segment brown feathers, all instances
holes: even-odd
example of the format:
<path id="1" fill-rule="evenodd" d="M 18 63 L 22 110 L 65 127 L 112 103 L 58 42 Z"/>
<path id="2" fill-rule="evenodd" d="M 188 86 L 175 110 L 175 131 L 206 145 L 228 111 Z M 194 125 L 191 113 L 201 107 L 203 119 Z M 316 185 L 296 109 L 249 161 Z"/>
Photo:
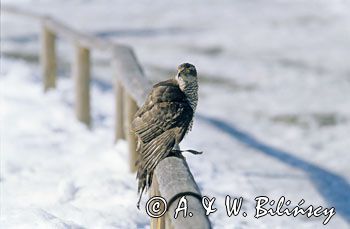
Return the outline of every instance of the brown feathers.
<path id="1" fill-rule="evenodd" d="M 177 82 L 175 79 L 172 79 L 158 83 L 154 86 L 145 103 L 135 115 L 134 121 L 132 123 L 132 128 L 138 139 L 138 148 L 139 158 L 137 162 L 138 168 L 137 174 L 138 184 L 138 191 L 140 194 L 140 198 L 145 188 L 149 188 L 152 181 L 153 172 L 159 161 L 166 157 L 168 155 L 175 145 L 180 143 L 188 129 L 193 117 L 193 111 L 185 94 L 181 91 Z"/>

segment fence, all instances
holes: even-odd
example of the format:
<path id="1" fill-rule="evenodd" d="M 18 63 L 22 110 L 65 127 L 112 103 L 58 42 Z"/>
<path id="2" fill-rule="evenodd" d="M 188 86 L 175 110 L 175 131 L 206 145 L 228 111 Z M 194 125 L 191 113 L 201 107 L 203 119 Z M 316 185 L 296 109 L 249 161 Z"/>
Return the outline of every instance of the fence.
<path id="1" fill-rule="evenodd" d="M 129 162 L 131 171 L 136 172 L 135 162 L 137 157 L 135 136 L 130 130 L 130 125 L 138 107 L 142 105 L 147 95 L 151 85 L 149 81 L 144 74 L 142 69 L 131 47 L 125 45 L 112 42 L 79 32 L 48 16 L 31 12 L 10 6 L 1 6 L 1 12 L 14 14 L 34 19 L 41 23 L 41 52 L 40 59 L 42 70 L 44 91 L 55 88 L 56 84 L 56 72 L 57 68 L 56 59 L 56 37 L 59 36 L 73 43 L 75 47 L 75 52 L 73 66 L 73 77 L 75 85 L 75 113 L 78 120 L 89 126 L 91 125 L 90 104 L 90 51 L 96 49 L 112 52 L 112 57 L 110 62 L 114 79 L 115 101 L 115 140 L 124 139 L 128 142 L 130 156 Z M 195 196 L 200 196 L 200 192 L 185 160 L 177 157 L 168 157 L 160 162 L 155 170 L 150 195 L 160 195 L 167 200 L 170 200 L 182 193 L 190 194 L 185 198 L 188 200 L 188 211 L 192 213 L 193 217 L 182 217 L 181 213 L 177 219 L 172 216 L 177 204 L 172 204 L 166 214 L 159 218 L 151 218 L 151 228 L 211 228 L 210 223 L 205 213 L 200 200 Z"/>

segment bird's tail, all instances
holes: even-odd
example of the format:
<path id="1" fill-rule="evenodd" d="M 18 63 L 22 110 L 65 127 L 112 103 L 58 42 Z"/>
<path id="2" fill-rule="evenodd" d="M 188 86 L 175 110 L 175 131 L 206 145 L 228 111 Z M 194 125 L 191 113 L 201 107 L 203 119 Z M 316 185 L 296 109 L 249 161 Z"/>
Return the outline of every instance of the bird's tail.
<path id="1" fill-rule="evenodd" d="M 146 185 L 146 178 L 144 178 L 144 176 L 139 177 L 141 178 L 137 178 L 139 179 L 138 184 L 138 190 L 139 198 L 137 204 L 137 208 L 140 209 L 140 203 L 142 196 L 143 193 L 145 189 Z M 139 176 L 139 174 L 136 175 Z"/>
<path id="2" fill-rule="evenodd" d="M 173 148 L 175 144 L 175 135 L 173 131 L 168 131 L 163 133 L 148 143 L 146 144 L 141 144 L 139 151 L 139 158 L 137 162 L 138 169 L 137 173 L 138 185 L 138 193 L 140 194 L 139 199 L 137 205 L 139 209 L 139 205 L 143 192 L 151 186 L 154 169 L 161 160 L 166 157 Z"/>

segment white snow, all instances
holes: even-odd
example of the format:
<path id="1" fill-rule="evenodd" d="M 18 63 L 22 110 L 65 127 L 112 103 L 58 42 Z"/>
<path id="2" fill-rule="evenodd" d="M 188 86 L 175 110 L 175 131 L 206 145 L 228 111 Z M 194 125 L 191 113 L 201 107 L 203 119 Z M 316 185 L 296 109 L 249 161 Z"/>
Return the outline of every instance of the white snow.
<path id="1" fill-rule="evenodd" d="M 204 195 L 217 198 L 215 205 L 219 210 L 210 216 L 215 228 L 349 228 L 350 216 L 350 140 L 349 54 L 350 42 L 350 3 L 344 0 L 292 1 L 277 0 L 265 1 L 149 1 L 143 2 L 115 0 L 33 1 L 10 0 L 1 2 L 15 5 L 38 12 L 45 12 L 81 30 L 132 45 L 147 73 L 154 81 L 170 77 L 177 64 L 188 61 L 197 66 L 201 82 L 199 107 L 193 130 L 184 141 L 182 147 L 205 151 L 201 156 L 187 156 L 191 170 Z M 106 54 L 94 52 L 92 106 L 94 125 L 91 132 L 74 119 L 72 81 L 68 78 L 72 51 L 71 45 L 59 39 L 58 51 L 60 58 L 60 77 L 57 90 L 44 95 L 41 86 L 37 59 L 38 27 L 25 19 L 8 15 L 1 15 L 1 50 L 9 56 L 25 52 L 30 64 L 2 56 L 0 85 L 1 105 L 1 225 L 7 228 L 67 228 L 71 227 L 98 228 L 141 228 L 149 226 L 148 216 L 136 209 L 136 183 L 133 174 L 128 173 L 126 148 L 124 141 L 113 146 L 113 91 L 107 85 L 112 80 Z M 288 217 L 266 217 L 254 220 L 254 197 L 264 195 L 276 200 L 283 195 L 295 205 L 304 198 L 306 207 L 310 204 L 336 208 L 336 214 L 326 226 L 321 225 L 324 218 Z M 225 195 L 243 196 L 248 217 L 227 217 L 224 207 Z"/>
<path id="2" fill-rule="evenodd" d="M 136 186 L 134 174 L 129 173 L 125 143 L 121 142 L 114 146 L 113 142 L 111 106 L 113 97 L 111 92 L 105 93 L 97 88 L 93 87 L 93 96 L 99 100 L 94 102 L 94 118 L 96 127 L 91 131 L 75 120 L 74 111 L 71 106 L 73 89 L 71 80 L 67 79 L 61 80 L 58 90 L 44 94 L 38 77 L 37 70 L 29 67 L 24 62 L 12 61 L 2 58 L 1 89 L 1 130 L 2 134 L 1 149 L 1 228 L 130 228 L 143 227 L 149 223 L 148 218 L 136 208 Z M 106 118 L 100 118 L 99 112 L 103 112 Z"/>

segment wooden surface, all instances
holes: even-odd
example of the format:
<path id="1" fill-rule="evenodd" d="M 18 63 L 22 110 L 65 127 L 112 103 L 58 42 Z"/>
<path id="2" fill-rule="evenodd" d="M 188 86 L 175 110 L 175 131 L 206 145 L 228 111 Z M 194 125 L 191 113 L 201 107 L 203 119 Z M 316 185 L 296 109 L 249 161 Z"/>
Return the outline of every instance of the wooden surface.
<path id="1" fill-rule="evenodd" d="M 191 173 L 185 160 L 180 158 L 174 157 L 168 157 L 161 161 L 156 168 L 154 174 L 157 179 L 160 193 L 162 197 L 163 197 L 168 201 L 174 196 L 179 193 L 184 192 L 192 192 L 200 194 L 199 189 Z M 185 196 L 188 201 L 188 212 L 190 212 L 194 215 L 191 217 L 183 217 L 182 212 L 179 214 L 177 219 L 174 218 L 174 214 L 177 207 L 178 200 L 173 203 L 169 208 L 168 214 L 168 218 L 170 219 L 172 227 L 176 229 L 191 228 L 200 228 L 202 229 L 211 228 L 211 226 L 208 218 L 205 214 L 205 212 L 200 201 L 196 198 L 192 196 Z"/>
<path id="2" fill-rule="evenodd" d="M 91 119 L 90 116 L 90 52 L 89 50 L 78 45 L 76 45 L 75 50 L 75 56 L 73 68 L 73 76 L 75 83 L 75 108 L 77 119 L 82 122 L 90 126 Z"/>
<path id="3" fill-rule="evenodd" d="M 138 106 L 142 105 L 149 92 L 151 85 L 149 81 L 145 76 L 141 67 L 133 51 L 130 47 L 126 46 L 122 46 L 118 45 L 119 46 L 115 46 L 113 56 L 113 62 L 121 83 L 122 83 L 124 88 L 132 97 L 136 101 Z"/>
<path id="4" fill-rule="evenodd" d="M 111 50 L 113 46 L 113 45 L 110 41 L 98 38 L 91 35 L 80 32 L 69 27 L 64 24 L 49 17 L 43 19 L 44 25 L 59 36 L 64 38 L 72 42 L 77 43 L 82 47 L 93 49 L 106 50 Z"/>
<path id="5" fill-rule="evenodd" d="M 153 229 L 164 229 L 166 228 L 165 223 L 165 216 L 158 218 L 151 218 L 150 222 L 151 226 L 150 228 Z M 159 188 L 158 183 L 156 179 L 153 179 L 152 185 L 150 191 L 150 198 L 152 198 L 154 196 L 160 196 Z M 164 211 L 164 207 L 163 209 L 162 207 L 160 211 Z"/>
<path id="6" fill-rule="evenodd" d="M 21 16 L 28 17 L 34 19 L 41 20 L 43 16 L 44 17 L 46 16 L 41 14 L 40 14 L 26 10 L 21 9 L 14 6 L 4 5 L 1 2 L 1 10 L 2 12 L 9 13 Z"/>
<path id="7" fill-rule="evenodd" d="M 125 139 L 124 124 L 123 113 L 124 115 L 124 90 L 116 75 L 114 81 L 115 81 L 114 85 L 115 101 L 115 141 L 119 140 L 120 139 Z"/>
<path id="8" fill-rule="evenodd" d="M 124 100 L 124 109 L 125 107 L 124 113 L 125 133 L 128 144 L 129 150 L 129 161 L 130 171 L 133 172 L 137 172 L 136 161 L 138 158 L 138 154 L 136 151 L 137 145 L 136 138 L 135 134 L 131 131 L 131 124 L 134 118 L 134 116 L 138 109 L 138 107 L 134 99 L 129 94 L 125 93 Z"/>
<path id="9" fill-rule="evenodd" d="M 57 67 L 56 60 L 55 39 L 55 34 L 52 33 L 47 27 L 43 25 L 42 27 L 41 36 L 41 52 L 40 59 L 42 70 L 43 80 L 44 90 L 45 92 L 49 90 L 51 88 L 55 88 L 56 84 L 56 75 Z"/>

